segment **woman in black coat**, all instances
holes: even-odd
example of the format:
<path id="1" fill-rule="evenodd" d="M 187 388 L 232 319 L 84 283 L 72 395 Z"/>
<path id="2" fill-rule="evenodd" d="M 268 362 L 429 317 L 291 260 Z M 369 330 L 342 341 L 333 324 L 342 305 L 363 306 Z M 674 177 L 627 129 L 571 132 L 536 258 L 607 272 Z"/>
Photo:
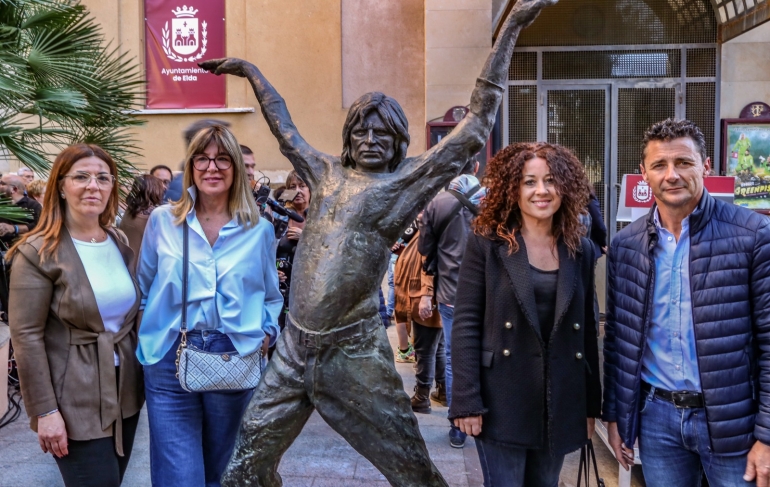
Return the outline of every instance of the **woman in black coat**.
<path id="1" fill-rule="evenodd" d="M 512 145 L 502 150 L 489 164 L 485 181 L 489 191 L 468 242 L 460 273 L 452 338 L 454 379 L 450 417 L 463 432 L 475 436 L 486 486 L 556 487 L 565 454 L 582 446 L 592 435 L 595 417 L 600 415 L 601 399 L 596 320 L 593 311 L 594 277 L 594 251 L 578 219 L 589 199 L 583 164 L 568 150 L 560 146 L 541 143 Z"/>

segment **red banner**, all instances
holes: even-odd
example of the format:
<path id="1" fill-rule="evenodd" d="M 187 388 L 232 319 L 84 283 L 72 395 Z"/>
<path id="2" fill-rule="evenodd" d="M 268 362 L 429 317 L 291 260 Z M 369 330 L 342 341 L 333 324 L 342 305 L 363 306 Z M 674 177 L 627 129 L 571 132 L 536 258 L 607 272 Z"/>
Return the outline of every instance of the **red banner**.
<path id="1" fill-rule="evenodd" d="M 225 76 L 218 77 L 199 68 L 196 63 L 204 60 L 225 57 L 225 41 L 224 0 L 170 0 L 145 0 L 146 75 L 147 79 L 147 108 L 223 108 L 226 103 Z"/>
<path id="2" fill-rule="evenodd" d="M 643 179 L 643 175 L 633 174 L 628 174 L 626 182 L 625 206 L 632 208 L 648 208 L 652 206 L 654 198 L 651 188 Z M 735 177 L 709 176 L 704 179 L 704 186 L 712 196 L 725 195 L 729 195 L 733 194 L 735 183 Z"/>

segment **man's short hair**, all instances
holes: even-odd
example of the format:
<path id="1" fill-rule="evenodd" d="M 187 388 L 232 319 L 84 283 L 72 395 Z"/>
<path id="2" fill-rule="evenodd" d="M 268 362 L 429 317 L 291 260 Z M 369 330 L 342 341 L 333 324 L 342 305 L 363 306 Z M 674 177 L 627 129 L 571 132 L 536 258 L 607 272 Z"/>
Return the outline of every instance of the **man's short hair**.
<path id="1" fill-rule="evenodd" d="M 26 190 L 26 184 L 20 176 L 11 174 L 9 174 L 4 176 L 5 180 L 6 178 L 5 184 L 9 186 L 15 187 L 19 193 L 23 195 Z"/>
<path id="2" fill-rule="evenodd" d="M 34 176 L 34 171 L 26 167 L 20 167 L 17 172 L 17 175 L 22 176 L 22 174 L 26 173 L 27 172 L 32 173 Z"/>
<path id="3" fill-rule="evenodd" d="M 353 103 L 349 110 L 343 129 L 343 148 L 341 156 L 341 162 L 343 166 L 355 168 L 355 162 L 350 155 L 351 149 L 350 138 L 353 128 L 365 119 L 372 111 L 376 111 L 380 116 L 387 129 L 394 135 L 395 152 L 393 160 L 389 162 L 388 169 L 391 173 L 406 158 L 407 150 L 410 140 L 408 129 L 408 121 L 399 103 L 394 99 L 379 92 L 371 92 L 362 96 Z"/>
<path id="4" fill-rule="evenodd" d="M 156 170 L 165 170 L 169 172 L 171 176 L 171 180 L 173 180 L 174 176 L 173 172 L 168 166 L 164 165 L 157 165 L 150 169 L 149 174 L 154 176 L 156 174 L 154 174 Z"/>
<path id="5" fill-rule="evenodd" d="M 670 118 L 654 124 L 648 128 L 644 135 L 641 150 L 641 163 L 644 164 L 646 148 L 651 141 L 663 141 L 665 142 L 686 137 L 692 139 L 701 157 L 702 162 L 705 162 L 708 157 L 707 153 L 705 136 L 695 123 L 686 119 L 680 120 Z"/>
<path id="6" fill-rule="evenodd" d="M 231 124 L 229 122 L 215 119 L 202 119 L 193 123 L 189 126 L 183 131 L 183 135 L 186 143 L 186 147 L 190 145 L 190 143 L 194 137 L 199 131 L 210 127 L 215 125 L 219 125 L 224 127 L 229 128 Z"/>
<path id="7" fill-rule="evenodd" d="M 240 144 L 240 149 L 242 154 L 245 155 L 253 155 L 253 152 L 249 147 L 242 144 Z"/>

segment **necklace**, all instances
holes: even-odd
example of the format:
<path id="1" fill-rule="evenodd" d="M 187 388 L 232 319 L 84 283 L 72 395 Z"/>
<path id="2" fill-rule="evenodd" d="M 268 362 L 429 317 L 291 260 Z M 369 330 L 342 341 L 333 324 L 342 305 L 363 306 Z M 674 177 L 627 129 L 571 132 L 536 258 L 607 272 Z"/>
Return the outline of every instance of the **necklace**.
<path id="1" fill-rule="evenodd" d="M 96 237 L 94 237 L 90 239 L 90 243 L 96 243 L 98 242 Z M 103 232 L 103 235 L 99 238 L 102 239 L 106 239 L 106 232 Z"/>

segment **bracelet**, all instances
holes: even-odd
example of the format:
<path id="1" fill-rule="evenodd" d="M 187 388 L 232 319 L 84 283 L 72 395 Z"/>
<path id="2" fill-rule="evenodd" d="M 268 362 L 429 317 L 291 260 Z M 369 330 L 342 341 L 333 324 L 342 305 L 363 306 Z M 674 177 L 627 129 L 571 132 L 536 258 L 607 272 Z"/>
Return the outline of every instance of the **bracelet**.
<path id="1" fill-rule="evenodd" d="M 37 415 L 38 419 L 46 417 L 54 414 L 58 412 L 59 411 L 58 408 L 48 412 L 41 415 Z"/>
<path id="2" fill-rule="evenodd" d="M 19 234 L 19 230 L 18 225 L 14 225 L 15 234 L 17 235 Z"/>

